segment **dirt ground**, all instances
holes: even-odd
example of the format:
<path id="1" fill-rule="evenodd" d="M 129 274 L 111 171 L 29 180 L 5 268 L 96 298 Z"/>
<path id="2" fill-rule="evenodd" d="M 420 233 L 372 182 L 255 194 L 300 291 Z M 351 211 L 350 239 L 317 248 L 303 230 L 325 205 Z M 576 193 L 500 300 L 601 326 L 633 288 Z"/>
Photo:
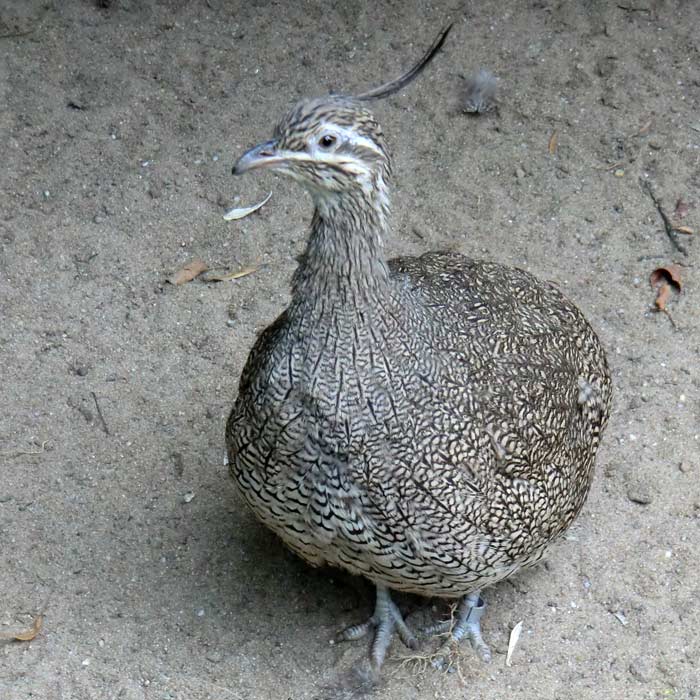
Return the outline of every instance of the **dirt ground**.
<path id="1" fill-rule="evenodd" d="M 0 558 L 0 633 L 23 630 L 41 613 L 44 627 L 33 641 L 0 640 L 0 699 L 204 700 L 348 698 L 354 696 L 350 670 L 366 653 L 366 643 L 331 644 L 336 631 L 367 616 L 373 604 L 371 587 L 338 571 L 310 569 L 288 552 L 246 511 L 223 466 L 223 430 L 244 361 L 256 334 L 282 310 L 311 211 L 310 201 L 294 183 L 266 174 L 233 179 L 230 166 L 245 148 L 269 137 L 277 117 L 299 96 L 365 89 L 400 73 L 422 53 L 448 18 L 456 23 L 445 49 L 419 81 L 375 107 L 394 155 L 394 232 L 387 244 L 390 256 L 446 248 L 511 264 L 556 281 L 586 313 L 608 349 L 617 393 L 592 492 L 582 516 L 541 565 L 487 591 L 484 631 L 496 654 L 485 666 L 465 647 L 456 673 L 437 672 L 394 643 L 380 685 L 367 693 L 380 700 L 467 698 L 577 699 L 624 698 L 683 700 L 700 697 L 700 382 L 700 280 L 697 266 L 700 219 L 700 5 L 696 0 L 396 2 L 59 1 L 0 2 Z M 477 118 L 460 110 L 460 76 L 487 67 L 499 77 L 499 110 Z M 196 257 L 221 272 L 262 265 L 258 272 L 234 281 L 169 285 L 165 278 Z M 649 273 L 674 262 L 681 266 L 682 292 L 672 291 L 666 314 L 655 312 Z M 260 212 L 238 223 L 223 222 L 226 207 L 253 203 L 272 190 L 272 199 Z M 524 628 L 510 667 L 504 663 L 510 630 L 522 619 Z M 672 222 L 697 232 L 669 237 L 651 194 Z M 402 597 L 402 608 L 419 613 L 432 602 Z"/>

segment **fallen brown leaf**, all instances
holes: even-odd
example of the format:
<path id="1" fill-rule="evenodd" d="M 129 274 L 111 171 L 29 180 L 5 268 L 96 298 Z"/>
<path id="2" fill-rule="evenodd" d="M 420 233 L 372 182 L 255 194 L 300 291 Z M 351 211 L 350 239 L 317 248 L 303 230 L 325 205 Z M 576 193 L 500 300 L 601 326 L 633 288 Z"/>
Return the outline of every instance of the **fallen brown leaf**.
<path id="1" fill-rule="evenodd" d="M 552 132 L 552 133 L 549 139 L 548 146 L 548 150 L 550 155 L 554 155 L 556 151 L 558 142 L 558 134 L 556 130 Z"/>
<path id="2" fill-rule="evenodd" d="M 6 639 L 20 641 L 31 641 L 36 637 L 42 628 L 43 624 L 43 618 L 42 614 L 35 617 L 31 628 L 22 632 L 15 633 L 9 632 L 0 632 L 0 639 Z"/>
<path id="3" fill-rule="evenodd" d="M 168 282 L 174 285 L 182 285 L 194 279 L 199 275 L 207 270 L 208 266 L 200 259 L 196 259 L 190 262 L 167 279 Z"/>
<path id="4" fill-rule="evenodd" d="M 247 267 L 237 271 L 221 275 L 215 274 L 209 275 L 203 280 L 206 282 L 217 282 L 233 280 L 241 278 L 251 274 L 259 270 L 259 265 L 254 267 Z"/>
<path id="5" fill-rule="evenodd" d="M 667 266 L 657 268 L 650 274 L 650 284 L 656 291 L 655 305 L 659 311 L 664 311 L 673 291 L 680 293 L 682 289 L 681 269 L 679 265 L 672 264 Z"/>
<path id="6" fill-rule="evenodd" d="M 657 295 L 655 301 L 656 308 L 660 311 L 665 311 L 669 299 L 671 294 L 671 286 L 667 283 L 663 283 L 657 287 Z"/>
<path id="7" fill-rule="evenodd" d="M 693 229 L 689 227 L 685 226 L 674 226 L 674 231 L 685 234 L 690 235 L 694 233 Z"/>

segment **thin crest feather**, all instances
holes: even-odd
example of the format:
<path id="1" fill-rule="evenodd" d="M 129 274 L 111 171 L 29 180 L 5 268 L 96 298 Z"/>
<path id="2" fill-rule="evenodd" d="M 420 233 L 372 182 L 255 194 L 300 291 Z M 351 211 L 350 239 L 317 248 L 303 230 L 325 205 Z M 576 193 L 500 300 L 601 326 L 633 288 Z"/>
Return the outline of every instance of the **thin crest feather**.
<path id="1" fill-rule="evenodd" d="M 366 101 L 385 98 L 397 92 L 416 78 L 432 60 L 442 47 L 453 25 L 449 23 L 441 32 L 420 61 L 404 74 L 398 78 L 365 92 L 355 96 L 353 99 L 361 101 Z"/>

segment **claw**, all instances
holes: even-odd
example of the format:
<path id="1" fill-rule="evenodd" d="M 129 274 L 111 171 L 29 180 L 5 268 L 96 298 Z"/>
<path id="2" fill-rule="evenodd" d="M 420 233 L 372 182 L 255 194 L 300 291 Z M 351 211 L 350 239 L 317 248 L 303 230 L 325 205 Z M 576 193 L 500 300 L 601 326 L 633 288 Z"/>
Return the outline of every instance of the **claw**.
<path id="1" fill-rule="evenodd" d="M 377 590 L 375 610 L 371 618 L 363 623 L 351 626 L 342 631 L 338 636 L 338 640 L 357 640 L 367 635 L 371 630 L 375 629 L 374 638 L 371 646 L 370 657 L 373 668 L 377 672 L 382 665 L 391 642 L 394 632 L 397 632 L 402 642 L 411 649 L 415 649 L 419 646 L 417 639 L 407 626 L 399 609 L 393 601 L 387 588 L 377 585 Z"/>
<path id="2" fill-rule="evenodd" d="M 483 639 L 481 632 L 480 621 L 486 606 L 478 591 L 465 596 L 461 601 L 457 610 L 456 621 L 450 620 L 434 624 L 425 629 L 422 633 L 431 635 L 449 633 L 449 638 L 441 647 L 436 658 L 433 662 L 433 666 L 439 669 L 446 669 L 449 665 L 446 659 L 449 655 L 451 645 L 460 642 L 465 636 L 470 642 L 472 647 L 483 662 L 488 663 L 493 659 L 490 649 Z"/>
<path id="3" fill-rule="evenodd" d="M 486 607 L 484 602 L 477 591 L 468 595 L 463 598 L 460 604 L 458 612 L 458 621 L 452 632 L 452 639 L 458 642 L 465 636 L 468 638 L 474 650 L 477 654 L 485 663 L 489 663 L 493 657 L 488 646 L 483 639 L 481 632 L 480 621 Z"/>
<path id="4" fill-rule="evenodd" d="M 338 635 L 338 641 L 355 640 L 365 637 L 370 631 L 374 629 L 374 637 L 371 645 L 370 660 L 374 670 L 378 671 L 383 663 L 394 633 L 397 632 L 402 642 L 409 648 L 414 650 L 418 648 L 418 640 L 407 626 L 399 609 L 393 601 L 387 588 L 377 584 L 376 603 L 374 613 L 366 622 L 348 627 Z M 422 630 L 422 635 L 449 634 L 449 639 L 440 647 L 432 665 L 439 669 L 447 669 L 450 665 L 448 659 L 451 652 L 451 645 L 456 644 L 466 637 L 479 657 L 486 663 L 491 662 L 492 654 L 481 633 L 480 621 L 486 606 L 478 591 L 466 595 L 460 602 L 455 619 L 434 624 Z"/>

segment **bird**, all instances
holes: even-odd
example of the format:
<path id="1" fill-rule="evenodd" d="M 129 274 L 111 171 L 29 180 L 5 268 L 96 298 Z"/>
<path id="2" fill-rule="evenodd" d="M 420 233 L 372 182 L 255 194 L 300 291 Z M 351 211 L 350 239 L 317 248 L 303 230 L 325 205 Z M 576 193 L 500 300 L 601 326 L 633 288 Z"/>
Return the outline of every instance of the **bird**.
<path id="1" fill-rule="evenodd" d="M 579 514 L 591 486 L 596 454 L 610 413 L 611 379 L 603 345 L 581 311 L 552 284 L 514 267 L 443 250 L 386 260 L 383 242 L 389 233 L 391 160 L 383 132 L 367 103 L 393 94 L 416 77 L 438 53 L 451 28 L 445 28 L 419 62 L 400 78 L 358 95 L 333 94 L 297 101 L 278 123 L 271 138 L 245 152 L 232 167 L 236 176 L 256 170 L 272 170 L 301 184 L 311 196 L 313 211 L 305 249 L 292 276 L 289 306 L 256 339 L 240 377 L 238 394 L 225 427 L 230 474 L 253 514 L 309 565 L 336 567 L 369 580 L 377 589 L 372 617 L 341 632 L 341 640 L 370 636 L 369 667 L 378 674 L 395 634 L 411 649 L 418 646 L 418 631 L 411 630 L 391 595 L 395 591 L 458 601 L 454 620 L 438 622 L 429 630 L 448 632 L 450 640 L 468 639 L 479 657 L 488 662 L 492 654 L 482 635 L 480 621 L 486 605 L 480 591 L 537 562 Z"/>

